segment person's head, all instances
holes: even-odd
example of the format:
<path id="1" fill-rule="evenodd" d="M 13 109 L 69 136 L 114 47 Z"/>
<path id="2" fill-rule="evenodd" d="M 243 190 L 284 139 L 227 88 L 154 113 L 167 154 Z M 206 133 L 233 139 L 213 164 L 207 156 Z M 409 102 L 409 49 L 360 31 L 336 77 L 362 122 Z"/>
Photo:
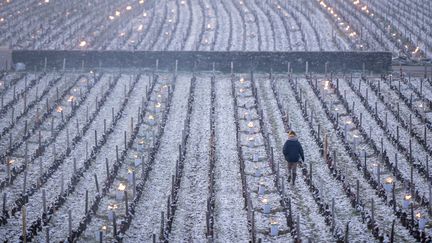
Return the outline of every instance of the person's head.
<path id="1" fill-rule="evenodd" d="M 292 130 L 291 129 L 288 133 L 288 137 L 296 137 L 296 133 Z"/>

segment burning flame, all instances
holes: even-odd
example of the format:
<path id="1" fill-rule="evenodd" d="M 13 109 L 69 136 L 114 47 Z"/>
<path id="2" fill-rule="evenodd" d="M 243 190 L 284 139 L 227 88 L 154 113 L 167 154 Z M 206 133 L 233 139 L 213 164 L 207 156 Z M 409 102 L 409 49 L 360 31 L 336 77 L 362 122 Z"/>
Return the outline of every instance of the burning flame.
<path id="1" fill-rule="evenodd" d="M 119 192 L 120 191 L 124 191 L 126 189 L 126 185 L 122 183 L 120 183 L 118 187 Z"/>
<path id="2" fill-rule="evenodd" d="M 79 46 L 81 47 L 85 47 L 87 44 L 88 43 L 84 40 L 80 42 Z"/>
<path id="3" fill-rule="evenodd" d="M 330 88 L 330 81 L 326 80 L 324 82 L 324 89 L 327 90 Z"/>
<path id="4" fill-rule="evenodd" d="M 392 177 L 388 177 L 385 179 L 385 183 L 388 184 L 392 184 L 393 182 L 394 181 Z"/>
<path id="5" fill-rule="evenodd" d="M 114 203 L 108 205 L 108 210 L 113 210 L 118 208 L 118 205 Z"/>
<path id="6" fill-rule="evenodd" d="M 75 97 L 71 95 L 70 97 L 69 95 L 68 102 L 76 101 L 75 100 L 76 98 Z"/>

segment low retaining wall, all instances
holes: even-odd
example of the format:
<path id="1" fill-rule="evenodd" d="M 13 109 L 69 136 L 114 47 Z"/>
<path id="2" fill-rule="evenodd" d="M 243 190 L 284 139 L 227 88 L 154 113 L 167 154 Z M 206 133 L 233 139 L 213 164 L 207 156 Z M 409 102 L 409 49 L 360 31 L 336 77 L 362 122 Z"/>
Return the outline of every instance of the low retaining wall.
<path id="1" fill-rule="evenodd" d="M 377 73 L 387 72 L 391 70 L 391 53 L 387 52 L 215 52 L 181 51 L 57 51 L 17 50 L 12 53 L 14 63 L 22 62 L 30 69 L 35 68 L 39 70 L 44 68 L 53 69 L 62 69 L 64 64 L 66 69 L 89 68 L 154 68 L 158 59 L 159 69 L 173 70 L 176 60 L 178 60 L 178 69 L 187 71 L 196 70 L 212 70 L 213 62 L 217 71 L 227 72 L 231 71 L 231 61 L 235 72 L 246 72 L 251 70 L 269 72 L 267 71 L 283 72 L 287 71 L 289 65 L 294 72 L 305 72 L 307 62 L 309 72 L 322 73 L 326 71 L 341 72 L 347 72 L 365 70 Z"/>

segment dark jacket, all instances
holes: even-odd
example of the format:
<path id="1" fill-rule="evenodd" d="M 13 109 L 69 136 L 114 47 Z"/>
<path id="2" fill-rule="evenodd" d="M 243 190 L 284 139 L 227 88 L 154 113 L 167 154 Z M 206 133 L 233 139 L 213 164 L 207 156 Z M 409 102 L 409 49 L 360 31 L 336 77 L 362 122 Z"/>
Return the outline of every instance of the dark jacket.
<path id="1" fill-rule="evenodd" d="M 300 158 L 304 161 L 304 156 L 303 149 L 300 143 L 297 138 L 298 137 L 289 137 L 287 141 L 285 143 L 283 149 L 283 153 L 286 160 L 287 161 L 291 163 L 299 162 Z"/>

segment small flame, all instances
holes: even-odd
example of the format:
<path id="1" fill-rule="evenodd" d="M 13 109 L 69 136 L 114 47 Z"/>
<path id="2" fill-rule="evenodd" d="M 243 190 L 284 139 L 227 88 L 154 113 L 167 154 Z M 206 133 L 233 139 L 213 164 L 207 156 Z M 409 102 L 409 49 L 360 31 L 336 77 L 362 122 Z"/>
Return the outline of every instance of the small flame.
<path id="1" fill-rule="evenodd" d="M 392 177 L 388 177 L 385 179 L 385 183 L 388 184 L 392 184 L 393 182 L 394 181 Z"/>
<path id="2" fill-rule="evenodd" d="M 415 214 L 415 216 L 417 219 L 421 219 L 422 217 L 421 213 L 419 212 Z"/>
<path id="3" fill-rule="evenodd" d="M 267 204 L 268 204 L 269 201 L 268 198 L 267 199 L 266 197 L 262 199 L 262 203 Z"/>
<path id="4" fill-rule="evenodd" d="M 242 76 L 240 79 L 240 83 L 244 83 L 245 81 L 245 80 Z"/>
<path id="5" fill-rule="evenodd" d="M 84 40 L 82 40 L 79 44 L 80 47 L 85 47 L 87 44 L 88 43 Z"/>
<path id="6" fill-rule="evenodd" d="M 161 106 L 161 102 L 160 104 L 159 102 L 155 104 L 156 109 L 157 108 L 160 108 Z"/>
<path id="7" fill-rule="evenodd" d="M 153 115 L 149 115 L 148 118 L 150 120 L 154 120 L 155 119 Z"/>
<path id="8" fill-rule="evenodd" d="M 114 203 L 108 205 L 108 210 L 113 210 L 118 208 L 118 205 Z"/>
<path id="9" fill-rule="evenodd" d="M 61 113 L 63 110 L 64 109 L 60 106 L 58 106 L 57 105 L 56 112 Z"/>
<path id="10" fill-rule="evenodd" d="M 254 123 L 252 122 L 250 122 L 246 125 L 250 128 L 253 128 L 254 127 Z"/>
<path id="11" fill-rule="evenodd" d="M 408 194 L 404 196 L 404 198 L 406 201 L 410 201 L 412 199 L 412 195 Z"/>
<path id="12" fill-rule="evenodd" d="M 126 189 L 126 185 L 122 183 L 120 183 L 118 187 L 119 192 L 120 191 L 124 191 Z"/>
<path id="13" fill-rule="evenodd" d="M 76 97 L 75 99 L 75 96 L 71 96 L 73 95 L 69 96 L 68 101 L 69 102 L 75 101 Z"/>

